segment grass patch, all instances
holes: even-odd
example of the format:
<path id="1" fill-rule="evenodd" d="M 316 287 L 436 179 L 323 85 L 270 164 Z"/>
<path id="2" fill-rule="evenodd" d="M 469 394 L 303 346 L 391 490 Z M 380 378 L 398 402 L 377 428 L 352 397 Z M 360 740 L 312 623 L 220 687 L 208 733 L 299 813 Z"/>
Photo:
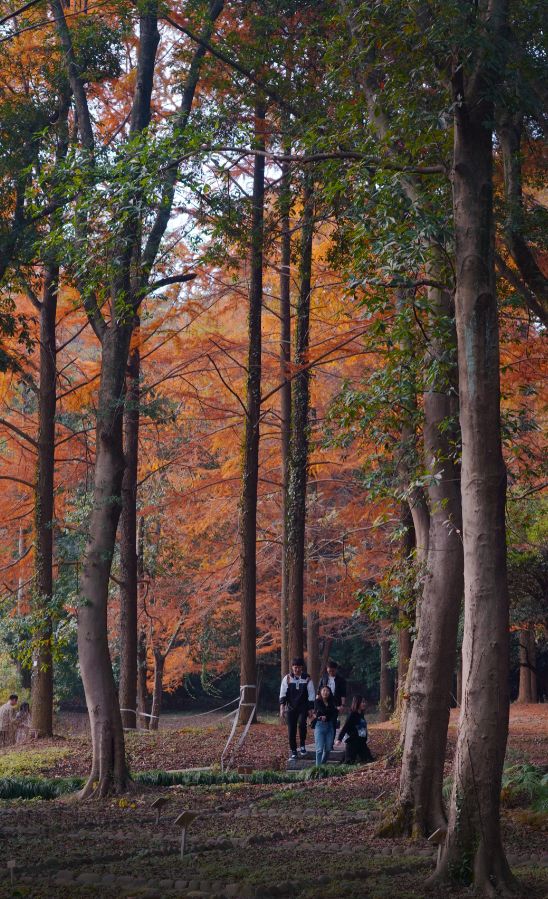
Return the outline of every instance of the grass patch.
<path id="1" fill-rule="evenodd" d="M 69 754 L 69 748 L 53 747 L 46 747 L 41 749 L 37 748 L 26 751 L 13 751 L 0 756 L 0 778 L 7 778 L 39 774 L 45 769 L 49 768 L 58 761 L 66 758 Z"/>
<path id="2" fill-rule="evenodd" d="M 84 782 L 82 778 L 51 778 L 29 777 L 9 777 L 0 779 L 0 800 L 22 799 L 27 800 L 40 798 L 47 800 L 57 798 L 62 795 L 76 791 L 82 787 Z"/>
<path id="3" fill-rule="evenodd" d="M 522 764 L 507 767 L 503 774 L 501 796 L 502 804 L 507 807 L 530 807 L 535 813 L 548 813 L 548 774 L 540 767 L 529 764 Z"/>
<path id="4" fill-rule="evenodd" d="M 164 787 L 177 785 L 188 786 L 208 786 L 241 784 L 245 783 L 264 784 L 292 783 L 344 775 L 355 769 L 350 766 L 322 766 L 294 772 L 258 771 L 246 777 L 233 772 L 200 771 L 190 772 L 174 772 L 160 771 L 138 772 L 133 775 L 133 779 L 136 784 L 151 787 Z M 54 799 L 61 795 L 79 790 L 83 785 L 84 779 L 79 777 L 63 778 L 45 778 L 34 776 L 12 776 L 0 778 L 0 800 L 23 799 Z"/>

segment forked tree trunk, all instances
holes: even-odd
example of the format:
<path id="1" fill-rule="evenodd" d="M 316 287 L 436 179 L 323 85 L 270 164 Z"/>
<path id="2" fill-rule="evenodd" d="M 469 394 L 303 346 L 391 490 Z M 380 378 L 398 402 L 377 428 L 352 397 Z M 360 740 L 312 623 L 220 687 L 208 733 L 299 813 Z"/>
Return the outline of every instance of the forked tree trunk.
<path id="1" fill-rule="evenodd" d="M 31 691 L 32 726 L 39 736 L 51 736 L 53 732 L 53 679 L 51 602 L 53 587 L 53 547 L 56 385 L 57 368 L 56 361 L 56 320 L 59 277 L 59 265 L 46 265 L 42 299 L 40 306 L 40 384 L 38 404 L 38 454 L 35 509 L 35 590 L 34 609 L 40 612 L 41 625 L 33 637 L 38 645 L 33 655 Z"/>
<path id="2" fill-rule="evenodd" d="M 163 676 L 166 656 L 157 650 L 154 650 L 154 674 L 153 693 L 150 723 L 150 730 L 158 730 L 161 710 L 163 690 Z"/>
<path id="3" fill-rule="evenodd" d="M 139 348 L 136 344 L 131 351 L 127 370 L 124 418 L 124 445 L 125 467 L 122 485 L 122 510 L 120 524 L 120 669 L 119 695 L 123 726 L 127 728 L 136 728 L 137 680 L 137 611 L 138 589 L 137 532 L 137 493 L 140 402 L 140 357 Z M 137 325 L 133 337 L 138 336 L 139 332 Z"/>
<path id="4" fill-rule="evenodd" d="M 286 504 L 288 473 L 288 465 L 291 423 L 291 386 L 290 373 L 291 351 L 291 253 L 290 208 L 291 203 L 290 186 L 290 165 L 285 161 L 282 165 L 282 188 L 280 198 L 281 255 L 280 270 L 280 364 L 282 383 L 280 392 L 281 442 L 282 472 L 282 541 L 280 617 L 281 671 L 282 677 L 290 671 L 288 640 L 287 575 L 286 552 Z"/>
<path id="5" fill-rule="evenodd" d="M 81 604 L 78 610 L 78 647 L 80 664 L 91 728 L 92 744 L 92 766 L 90 775 L 81 795 L 105 795 L 113 788 L 117 791 L 125 789 L 128 780 L 122 723 L 107 638 L 107 608 L 109 581 L 118 522 L 121 509 L 121 494 L 124 465 L 122 434 L 124 383 L 131 331 L 131 326 L 113 322 L 103 335 L 101 371 L 97 417 L 97 441 L 93 501 L 81 580 Z"/>
<path id="6" fill-rule="evenodd" d="M 256 655 L 256 542 L 260 428 L 263 274 L 264 211 L 265 159 L 263 155 L 256 155 L 254 163 L 251 239 L 250 280 L 248 327 L 248 353 L 246 407 L 243 451 L 242 490 L 240 505 L 241 576 L 241 602 L 240 683 L 243 692 L 238 719 L 243 725 L 248 721 L 257 697 L 256 680 L 257 676 Z M 265 103 L 259 101 L 255 111 L 256 129 L 255 144 L 260 151 L 265 149 Z"/>
<path id="7" fill-rule="evenodd" d="M 536 654 L 534 630 L 531 627 L 518 632 L 519 642 L 519 692 L 517 700 L 518 703 L 533 703 L 537 702 L 537 681 L 535 669 L 536 667 Z"/>
<path id="8" fill-rule="evenodd" d="M 292 406 L 289 460 L 285 507 L 286 520 L 285 533 L 285 554 L 287 569 L 288 635 L 290 659 L 304 656 L 304 630 L 303 623 L 307 476 L 309 440 L 309 389 L 310 373 L 308 368 L 310 303 L 313 235 L 313 191 L 308 183 L 304 194 L 300 270 L 300 284 L 297 314 L 294 363 L 297 370 L 292 382 Z"/>
<path id="9" fill-rule="evenodd" d="M 456 68 L 453 77 L 454 111 L 454 147 L 453 194 L 456 243 L 456 307 L 459 359 L 460 417 L 462 436 L 462 495 L 465 574 L 465 603 L 463 653 L 463 702 L 460 715 L 448 831 L 441 859 L 432 881 L 473 878 L 476 891 L 492 897 L 512 894 L 515 882 L 505 857 L 500 831 L 500 792 L 508 729 L 509 615 L 506 567 L 505 507 L 506 475 L 501 446 L 498 321 L 494 261 L 493 188 L 492 155 L 493 90 L 499 70 L 479 55 Z M 492 0 L 481 26 L 497 49 L 500 64 L 506 39 L 507 7 L 505 0 Z M 468 65 L 473 73 L 467 78 Z"/>

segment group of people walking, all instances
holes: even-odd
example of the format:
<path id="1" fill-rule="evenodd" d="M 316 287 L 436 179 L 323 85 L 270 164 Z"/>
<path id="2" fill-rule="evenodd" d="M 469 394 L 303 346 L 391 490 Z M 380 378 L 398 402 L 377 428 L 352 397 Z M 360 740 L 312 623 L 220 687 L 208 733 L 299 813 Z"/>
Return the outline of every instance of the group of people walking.
<path id="1" fill-rule="evenodd" d="M 25 742 L 31 736 L 31 717 L 30 708 L 28 702 L 22 702 L 18 708 L 18 694 L 11 694 L 7 702 L 0 706 L 0 747 L 15 743 L 17 744 Z"/>
<path id="2" fill-rule="evenodd" d="M 346 703 L 347 696 L 346 681 L 339 672 L 337 662 L 330 659 L 327 663 L 326 670 L 320 679 L 317 693 L 302 658 L 293 658 L 291 672 L 282 679 L 279 698 L 280 706 L 280 717 L 287 722 L 291 758 L 296 760 L 299 756 L 297 749 L 297 731 L 299 736 L 301 757 L 307 756 L 306 741 L 308 723 L 314 731 L 315 741 L 316 765 L 326 762 L 338 736 L 337 743 L 345 746 L 345 762 L 349 764 L 373 761 L 368 745 L 368 734 L 365 716 L 366 699 L 358 694 L 353 696 L 346 721 L 337 734 L 340 723 L 340 716 L 347 710 Z"/>

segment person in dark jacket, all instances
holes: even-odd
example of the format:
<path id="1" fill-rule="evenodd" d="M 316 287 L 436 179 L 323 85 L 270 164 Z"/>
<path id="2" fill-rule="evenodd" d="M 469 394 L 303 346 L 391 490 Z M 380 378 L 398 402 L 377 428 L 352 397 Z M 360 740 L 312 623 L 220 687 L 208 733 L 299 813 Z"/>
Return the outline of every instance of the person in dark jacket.
<path id="1" fill-rule="evenodd" d="M 314 722 L 313 722 L 315 738 L 316 765 L 324 764 L 327 760 L 333 744 L 335 730 L 337 718 L 337 710 L 331 688 L 325 685 L 320 688 L 315 704 L 314 711 Z"/>
<path id="2" fill-rule="evenodd" d="M 314 686 L 310 678 L 305 672 L 304 660 L 300 658 L 294 658 L 292 664 L 292 672 L 284 677 L 281 684 L 279 700 L 280 704 L 280 717 L 285 719 L 287 723 L 290 748 L 291 752 L 291 758 L 297 759 L 297 727 L 299 728 L 300 744 L 300 752 L 302 756 L 306 756 L 307 719 L 311 713 L 314 706 L 315 698 Z"/>
<path id="3" fill-rule="evenodd" d="M 326 666 L 326 670 L 320 679 L 318 690 L 324 685 L 330 687 L 333 695 L 335 704 L 338 710 L 339 716 L 343 713 L 346 704 L 347 688 L 345 679 L 338 670 L 338 664 L 334 659 L 329 659 Z M 336 730 L 339 726 L 338 719 L 333 734 L 332 749 L 334 743 Z"/>
<path id="4" fill-rule="evenodd" d="M 374 760 L 368 746 L 368 731 L 365 717 L 366 701 L 362 695 L 354 695 L 352 699 L 351 710 L 342 729 L 339 734 L 338 743 L 345 743 L 345 762 L 353 765 L 356 761 L 365 762 L 370 762 Z"/>

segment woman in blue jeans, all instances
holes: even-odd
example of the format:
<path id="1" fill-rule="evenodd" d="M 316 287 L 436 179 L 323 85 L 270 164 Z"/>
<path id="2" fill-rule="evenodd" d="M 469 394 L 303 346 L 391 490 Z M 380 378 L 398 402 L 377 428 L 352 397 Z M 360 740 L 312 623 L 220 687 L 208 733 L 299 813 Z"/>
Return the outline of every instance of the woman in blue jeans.
<path id="1" fill-rule="evenodd" d="M 316 766 L 326 762 L 332 746 L 336 726 L 337 716 L 337 710 L 332 692 L 329 686 L 322 686 L 316 699 L 314 712 L 315 720 L 314 732 L 315 736 Z"/>

